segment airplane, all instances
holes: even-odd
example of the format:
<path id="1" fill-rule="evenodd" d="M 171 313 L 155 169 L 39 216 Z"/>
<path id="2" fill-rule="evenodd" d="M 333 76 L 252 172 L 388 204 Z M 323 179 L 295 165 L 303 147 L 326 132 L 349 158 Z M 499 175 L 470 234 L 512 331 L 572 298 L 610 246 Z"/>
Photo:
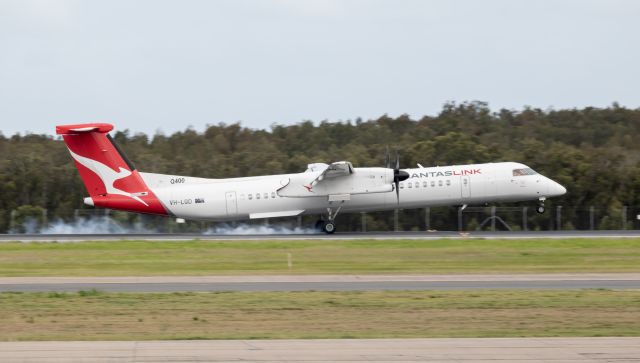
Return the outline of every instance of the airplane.
<path id="1" fill-rule="evenodd" d="M 401 168 L 397 151 L 393 162 L 387 150 L 385 167 L 355 167 L 348 161 L 309 164 L 303 173 L 217 179 L 139 172 L 109 135 L 114 126 L 105 122 L 56 126 L 56 133 L 62 136 L 80 174 L 89 196 L 83 199 L 86 205 L 124 211 L 168 216 L 191 220 L 224 221 L 317 215 L 323 216 L 316 224 L 317 228 L 329 234 L 336 232 L 335 218 L 341 212 L 379 211 L 440 206 L 458 206 L 465 209 L 466 205 L 537 200 L 537 213 L 545 213 L 544 200 L 565 194 L 566 190 L 562 185 L 536 172 L 524 164 L 512 162 L 426 167 L 418 164 L 418 168 Z"/>

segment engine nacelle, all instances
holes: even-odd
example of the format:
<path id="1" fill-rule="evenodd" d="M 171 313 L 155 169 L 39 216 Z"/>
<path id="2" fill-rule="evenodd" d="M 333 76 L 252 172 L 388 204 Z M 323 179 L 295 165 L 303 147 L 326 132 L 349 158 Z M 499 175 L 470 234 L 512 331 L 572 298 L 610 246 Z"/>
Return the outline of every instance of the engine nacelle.
<path id="1" fill-rule="evenodd" d="M 354 168 L 353 174 L 334 177 L 327 177 L 312 183 L 318 174 L 314 173 L 301 173 L 294 176 L 289 179 L 288 183 L 278 190 L 278 194 L 282 197 L 309 197 L 326 196 L 340 194 L 355 194 L 378 193 L 389 192 L 393 191 L 393 170 L 386 168 Z"/>

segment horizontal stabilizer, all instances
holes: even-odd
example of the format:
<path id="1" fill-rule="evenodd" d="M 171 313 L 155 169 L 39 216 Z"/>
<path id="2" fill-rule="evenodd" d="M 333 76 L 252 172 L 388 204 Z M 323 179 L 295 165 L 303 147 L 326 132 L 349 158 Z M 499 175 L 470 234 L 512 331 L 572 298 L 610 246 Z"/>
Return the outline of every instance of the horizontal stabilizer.
<path id="1" fill-rule="evenodd" d="M 113 130 L 113 125 L 105 123 L 91 123 L 87 124 L 80 124 L 62 125 L 56 126 L 56 134 L 61 135 L 75 134 L 82 133 L 95 132 L 102 133 L 106 133 Z"/>

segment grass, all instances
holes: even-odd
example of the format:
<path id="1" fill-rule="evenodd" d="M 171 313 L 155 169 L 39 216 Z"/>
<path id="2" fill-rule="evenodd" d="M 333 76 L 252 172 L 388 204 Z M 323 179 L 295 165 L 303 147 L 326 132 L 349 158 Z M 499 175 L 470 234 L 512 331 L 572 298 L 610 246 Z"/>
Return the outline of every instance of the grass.
<path id="1" fill-rule="evenodd" d="M 383 338 L 448 337 L 544 337 L 567 336 L 640 336 L 640 290 L 601 290 L 545 291 L 501 290 L 497 291 L 391 291 L 369 292 L 289 292 L 167 293 L 105 293 L 94 291 L 90 293 L 0 293 L 0 340 L 9 341 L 32 340 L 144 340 L 167 339 L 270 339 L 293 338 Z"/>
<path id="2" fill-rule="evenodd" d="M 402 274 L 493 273 L 625 272 L 640 272 L 640 238 L 608 239 L 589 239 L 566 239 L 486 240 L 481 239 L 403 240 L 306 240 L 226 241 L 99 241 L 60 243 L 24 243 L 16 242 L 0 243 L 0 276 L 109 276 L 196 275 L 303 274 Z M 289 271 L 287 264 L 287 253 L 293 256 L 293 268 Z"/>

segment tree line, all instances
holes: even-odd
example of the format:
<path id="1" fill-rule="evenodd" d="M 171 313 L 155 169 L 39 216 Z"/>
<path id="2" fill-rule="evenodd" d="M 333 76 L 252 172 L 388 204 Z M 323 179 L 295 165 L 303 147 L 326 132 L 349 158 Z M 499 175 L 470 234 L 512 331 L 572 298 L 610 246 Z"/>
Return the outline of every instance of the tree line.
<path id="1" fill-rule="evenodd" d="M 640 207 L 640 109 L 630 109 L 614 104 L 606 108 L 547 110 L 532 108 L 493 111 L 483 102 L 446 103 L 438 115 L 413 119 L 406 114 L 393 118 L 386 115 L 370 120 L 359 119 L 343 122 L 318 122 L 305 121 L 294 125 L 273 125 L 267 130 L 245 128 L 240 123 L 208 125 L 202 133 L 189 129 L 169 135 L 160 133 L 149 135 L 119 130 L 112 135 L 138 169 L 148 172 L 215 178 L 302 172 L 308 163 L 348 160 L 356 166 L 383 166 L 385 149 L 399 150 L 402 167 L 414 167 L 418 163 L 425 166 L 508 161 L 522 162 L 566 186 L 569 193 L 553 200 L 554 204 L 572 206 L 576 211 L 594 206 L 603 211 L 602 216 L 617 213 L 625 206 Z M 23 216 L 36 216 L 40 218 L 71 220 L 76 209 L 86 209 L 82 201 L 87 194 L 63 142 L 57 136 L 33 134 L 5 136 L 0 133 L 0 232 L 5 233 Z M 373 217 L 369 223 L 384 228 L 390 227 L 387 216 Z M 359 217 L 343 217 L 349 227 L 343 229 L 358 229 Z M 553 222 L 551 215 L 539 220 L 540 227 Z M 417 212 L 414 224 L 420 224 L 421 212 Z M 609 221 L 605 221 L 610 228 L 620 227 Z M 47 214 L 39 217 L 45 209 Z"/>

